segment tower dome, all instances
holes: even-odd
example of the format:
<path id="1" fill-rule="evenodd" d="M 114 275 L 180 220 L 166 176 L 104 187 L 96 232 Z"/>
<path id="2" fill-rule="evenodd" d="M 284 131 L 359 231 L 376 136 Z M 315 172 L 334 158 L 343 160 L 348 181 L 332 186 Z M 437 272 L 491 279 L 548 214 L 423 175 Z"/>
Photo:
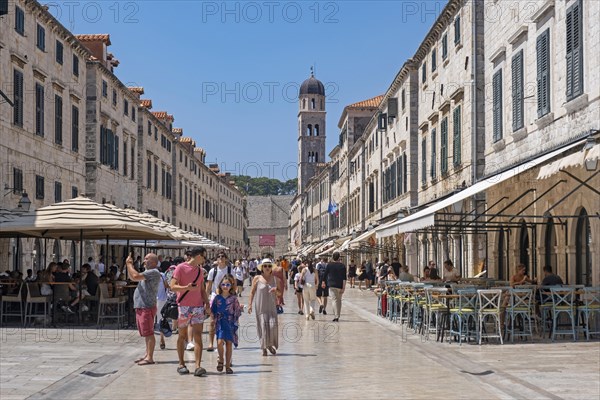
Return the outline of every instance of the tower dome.
<path id="1" fill-rule="evenodd" d="M 311 77 L 304 81 L 301 85 L 299 93 L 300 96 L 304 95 L 313 94 L 325 96 L 325 92 L 323 83 L 314 77 L 314 73 L 311 72 Z"/>

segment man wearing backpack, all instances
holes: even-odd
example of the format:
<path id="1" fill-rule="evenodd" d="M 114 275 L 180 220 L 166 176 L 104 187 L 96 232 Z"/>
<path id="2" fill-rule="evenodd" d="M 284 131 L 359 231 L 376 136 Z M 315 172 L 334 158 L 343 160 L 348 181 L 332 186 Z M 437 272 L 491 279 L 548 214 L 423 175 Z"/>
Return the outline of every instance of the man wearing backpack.
<path id="1" fill-rule="evenodd" d="M 231 263 L 229 263 L 226 253 L 222 251 L 218 253 L 216 265 L 211 269 L 207 276 L 206 291 L 210 297 L 210 303 L 212 306 L 212 301 L 217 295 L 217 289 L 219 288 L 219 284 L 225 275 L 231 275 L 233 269 Z M 206 350 L 210 352 L 214 351 L 214 345 L 215 327 L 211 322 L 209 332 L 209 346 Z"/>

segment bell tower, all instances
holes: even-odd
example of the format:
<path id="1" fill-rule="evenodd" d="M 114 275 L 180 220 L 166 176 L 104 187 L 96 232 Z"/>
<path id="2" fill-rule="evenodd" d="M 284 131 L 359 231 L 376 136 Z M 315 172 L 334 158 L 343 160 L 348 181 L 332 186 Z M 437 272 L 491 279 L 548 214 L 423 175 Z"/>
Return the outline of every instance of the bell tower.
<path id="1" fill-rule="evenodd" d="M 326 134 L 326 116 L 325 105 L 326 99 L 324 85 L 314 77 L 314 72 L 311 67 L 311 76 L 301 84 L 299 95 L 298 132 L 298 194 L 303 193 L 309 181 L 317 172 L 317 164 L 325 162 Z"/>

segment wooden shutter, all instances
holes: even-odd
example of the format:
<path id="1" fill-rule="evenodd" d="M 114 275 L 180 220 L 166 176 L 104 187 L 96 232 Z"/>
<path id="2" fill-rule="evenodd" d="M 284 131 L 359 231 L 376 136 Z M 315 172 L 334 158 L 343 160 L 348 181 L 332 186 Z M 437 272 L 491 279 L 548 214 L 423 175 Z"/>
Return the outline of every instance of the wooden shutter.
<path id="1" fill-rule="evenodd" d="M 454 109 L 453 116 L 453 162 L 455 166 L 461 164 L 461 106 L 459 106 Z"/>
<path id="2" fill-rule="evenodd" d="M 502 121 L 502 70 L 498 70 L 494 75 L 492 84 L 493 88 L 493 143 L 503 138 L 502 131 L 503 126 Z"/>
<path id="3" fill-rule="evenodd" d="M 455 45 L 457 45 L 459 44 L 461 40 L 460 23 L 460 16 L 461 15 L 457 16 L 454 22 L 455 38 Z"/>
<path id="4" fill-rule="evenodd" d="M 72 151 L 78 152 L 79 140 L 79 111 L 77 107 L 76 106 L 72 106 Z"/>
<path id="5" fill-rule="evenodd" d="M 431 133 L 431 164 L 430 168 L 431 172 L 431 179 L 436 179 L 436 171 L 437 167 L 436 162 L 437 155 L 436 154 L 436 129 L 434 128 Z"/>
<path id="6" fill-rule="evenodd" d="M 537 106 L 538 118 L 542 117 L 550 112 L 550 81 L 549 38 L 549 29 L 548 29 L 539 36 L 538 36 L 536 45 L 537 59 Z"/>
<path id="7" fill-rule="evenodd" d="M 568 101 L 583 93 L 583 48 L 582 25 L 582 6 L 581 2 L 577 2 L 567 10 L 566 23 L 566 50 L 567 78 L 566 82 L 567 86 L 566 95 Z"/>
<path id="8" fill-rule="evenodd" d="M 15 69 L 13 76 L 13 100 L 14 104 L 13 111 L 13 121 L 15 125 L 22 127 L 23 125 L 23 73 Z"/>
<path id="9" fill-rule="evenodd" d="M 114 169 L 118 171 L 119 169 L 119 137 L 115 135 L 114 138 L 114 159 L 113 161 Z"/>
<path id="10" fill-rule="evenodd" d="M 36 98 L 35 100 L 36 104 L 36 135 L 44 137 L 44 87 L 38 83 L 36 83 L 36 92 L 35 90 Z"/>
<path id="11" fill-rule="evenodd" d="M 55 144 L 62 144 L 62 99 L 59 95 L 55 95 Z"/>
<path id="12" fill-rule="evenodd" d="M 441 171 L 442 175 L 446 174 L 448 169 L 448 120 L 446 116 L 442 121 L 441 126 L 441 155 L 440 153 L 441 161 Z"/>
<path id="13" fill-rule="evenodd" d="M 422 139 L 421 146 L 421 164 L 422 162 L 421 169 L 421 179 L 423 186 L 426 182 L 426 139 L 425 135 Z"/>
<path id="14" fill-rule="evenodd" d="M 512 92 L 513 100 L 512 104 L 513 114 L 513 131 L 516 131 L 520 129 L 524 126 L 524 113 L 523 72 L 523 50 L 522 50 L 514 56 L 512 60 Z"/>

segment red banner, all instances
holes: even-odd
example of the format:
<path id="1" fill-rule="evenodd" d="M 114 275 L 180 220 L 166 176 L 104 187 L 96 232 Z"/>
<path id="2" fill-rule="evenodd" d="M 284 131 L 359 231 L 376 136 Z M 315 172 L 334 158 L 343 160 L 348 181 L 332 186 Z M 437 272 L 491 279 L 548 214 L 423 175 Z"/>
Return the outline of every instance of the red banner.
<path id="1" fill-rule="evenodd" d="M 259 235 L 259 246 L 275 246 L 275 235 Z"/>

